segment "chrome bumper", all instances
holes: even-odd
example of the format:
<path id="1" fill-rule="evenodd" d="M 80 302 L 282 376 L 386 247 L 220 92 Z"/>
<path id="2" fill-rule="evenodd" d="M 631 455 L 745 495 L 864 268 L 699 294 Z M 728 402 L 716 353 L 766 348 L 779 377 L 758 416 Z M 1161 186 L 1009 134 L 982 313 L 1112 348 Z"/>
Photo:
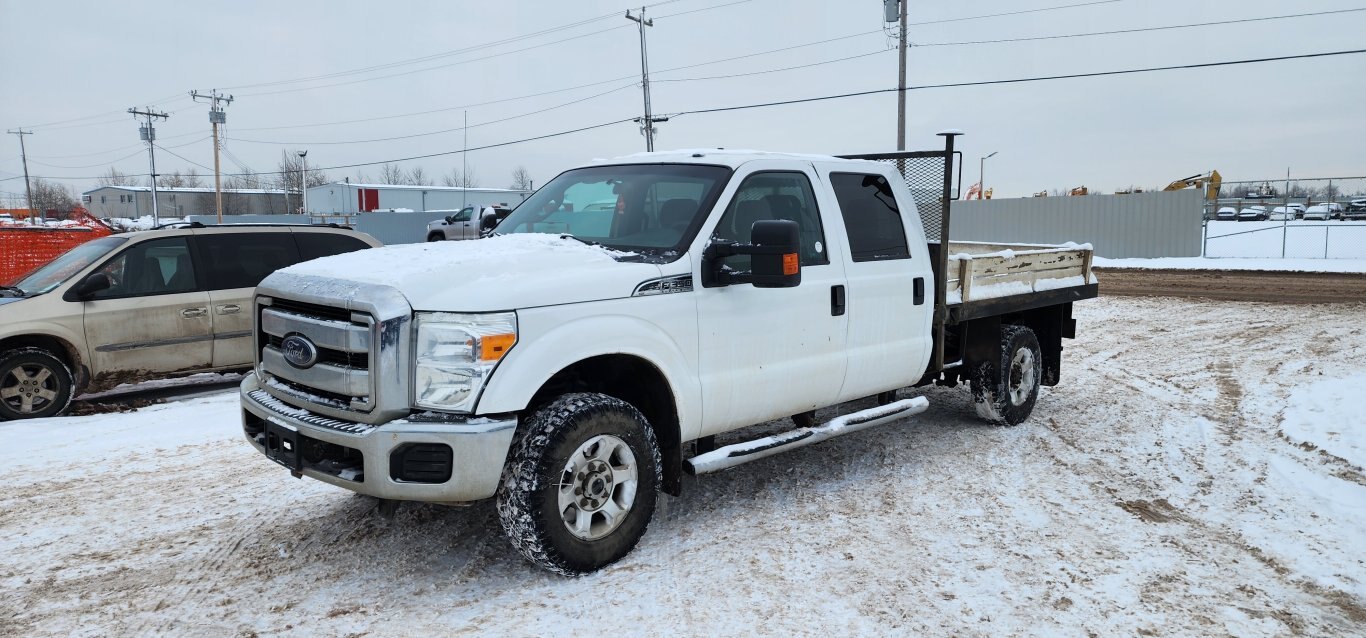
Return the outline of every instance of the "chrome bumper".
<path id="1" fill-rule="evenodd" d="M 302 437 L 311 445 L 320 442 L 358 451 L 362 456 L 362 473 L 353 468 L 337 471 L 332 465 L 302 460 L 297 473 L 360 493 L 381 498 L 433 502 L 468 502 L 494 496 L 517 423 L 514 414 L 463 418 L 452 415 L 452 420 L 436 422 L 401 420 L 375 425 L 340 420 L 316 414 L 281 402 L 261 389 L 255 373 L 247 373 L 240 386 L 244 434 L 256 450 L 270 457 L 264 445 L 266 422 Z M 415 483 L 395 479 L 391 474 L 391 454 L 402 445 L 424 443 L 444 444 L 452 450 L 451 477 L 443 483 Z"/>

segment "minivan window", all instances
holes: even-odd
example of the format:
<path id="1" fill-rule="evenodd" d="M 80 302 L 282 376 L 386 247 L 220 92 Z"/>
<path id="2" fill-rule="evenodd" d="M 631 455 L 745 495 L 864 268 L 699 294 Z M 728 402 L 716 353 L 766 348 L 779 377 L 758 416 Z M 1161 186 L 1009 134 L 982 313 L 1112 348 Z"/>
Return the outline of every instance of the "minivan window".
<path id="1" fill-rule="evenodd" d="M 195 272 L 186 237 L 169 237 L 137 243 L 125 250 L 97 271 L 109 277 L 111 284 L 109 288 L 95 293 L 94 299 L 104 299 L 177 293 L 194 291 L 197 287 Z"/>
<path id="2" fill-rule="evenodd" d="M 290 232 L 235 232 L 218 234 L 197 234 L 196 240 L 204 260 L 209 289 L 218 290 L 255 287 L 267 276 L 277 270 L 299 262 L 301 256 Z"/>
<path id="3" fill-rule="evenodd" d="M 89 241 L 73 248 L 60 256 L 19 279 L 12 285 L 22 291 L 25 296 L 46 293 L 126 242 L 128 238 L 111 236 Z"/>
<path id="4" fill-rule="evenodd" d="M 334 232 L 297 232 L 292 234 L 296 241 L 300 255 L 300 261 L 305 261 L 333 255 L 368 249 L 370 245 L 353 236 Z"/>

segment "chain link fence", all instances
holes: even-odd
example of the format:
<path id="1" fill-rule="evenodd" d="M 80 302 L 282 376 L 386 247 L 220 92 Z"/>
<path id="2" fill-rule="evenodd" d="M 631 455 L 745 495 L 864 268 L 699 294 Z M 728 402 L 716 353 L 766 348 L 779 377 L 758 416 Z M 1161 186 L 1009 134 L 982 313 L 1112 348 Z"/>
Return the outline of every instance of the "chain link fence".
<path id="1" fill-rule="evenodd" d="M 1313 178 L 1223 182 L 1216 200 L 1205 202 L 1203 253 L 1206 257 L 1278 258 L 1343 258 L 1366 259 L 1366 176 L 1355 177 Z"/>

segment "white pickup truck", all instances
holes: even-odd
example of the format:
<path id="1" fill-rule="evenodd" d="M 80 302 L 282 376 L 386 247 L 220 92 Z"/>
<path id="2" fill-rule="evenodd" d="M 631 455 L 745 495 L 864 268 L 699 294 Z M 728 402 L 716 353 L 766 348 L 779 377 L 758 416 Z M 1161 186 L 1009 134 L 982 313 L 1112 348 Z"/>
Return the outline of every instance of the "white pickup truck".
<path id="1" fill-rule="evenodd" d="M 832 157 L 710 150 L 634 155 L 565 171 L 521 204 L 487 240 L 384 247 L 300 264 L 271 275 L 256 289 L 256 368 L 241 384 L 245 436 L 256 449 L 294 473 L 382 499 L 458 503 L 493 498 L 506 536 L 529 560 L 561 574 L 587 573 L 621 558 L 637 544 L 652 517 L 659 491 L 679 495 L 685 473 L 706 473 L 918 413 L 928 406 L 925 397 L 896 399 L 898 388 L 969 381 L 981 415 L 1000 424 L 1018 424 L 1029 416 L 1041 385 L 1058 383 L 1062 339 L 1074 337 L 1071 303 L 1097 295 L 1089 246 L 1014 246 L 928 242 L 911 192 L 893 163 Z M 795 422 L 790 432 L 717 447 L 717 435 L 787 416 Z M 814 410 L 870 396 L 879 405 L 817 424 Z"/>

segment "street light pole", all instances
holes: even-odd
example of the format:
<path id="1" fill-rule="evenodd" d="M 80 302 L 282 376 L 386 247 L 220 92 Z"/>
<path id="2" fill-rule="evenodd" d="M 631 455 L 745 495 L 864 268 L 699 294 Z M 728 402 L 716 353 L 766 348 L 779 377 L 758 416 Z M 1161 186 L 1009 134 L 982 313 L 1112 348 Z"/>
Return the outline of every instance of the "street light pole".
<path id="1" fill-rule="evenodd" d="M 307 150 L 296 152 L 301 159 L 301 183 L 302 205 L 303 213 L 308 214 L 307 201 L 307 183 L 306 162 Z"/>
<path id="2" fill-rule="evenodd" d="M 986 187 L 984 173 L 984 164 L 985 160 L 994 156 L 999 152 L 994 152 L 980 158 L 979 163 L 979 198 L 984 199 L 986 192 Z"/>

